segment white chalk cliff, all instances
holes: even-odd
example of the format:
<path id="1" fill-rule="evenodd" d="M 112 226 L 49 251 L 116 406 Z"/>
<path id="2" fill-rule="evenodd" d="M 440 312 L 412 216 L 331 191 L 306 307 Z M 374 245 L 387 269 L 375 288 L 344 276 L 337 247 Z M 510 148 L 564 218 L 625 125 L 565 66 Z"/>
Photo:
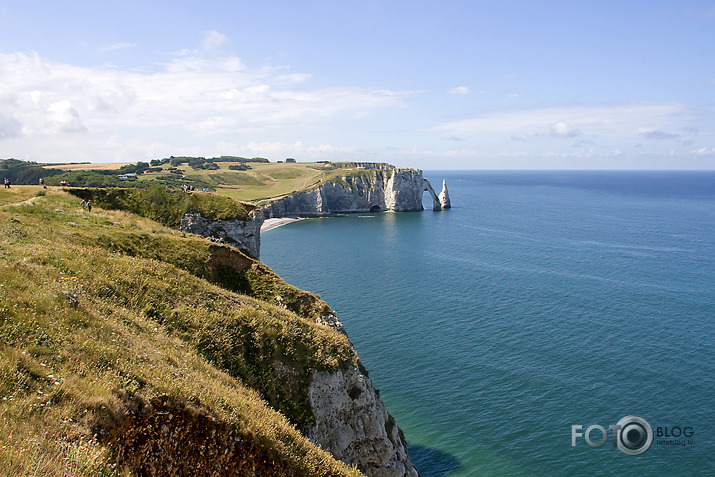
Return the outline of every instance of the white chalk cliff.
<path id="1" fill-rule="evenodd" d="M 364 170 L 360 175 L 345 176 L 333 181 L 324 182 L 311 191 L 297 193 L 274 200 L 263 209 L 267 218 L 291 216 L 315 217 L 343 213 L 391 211 L 402 212 L 423 210 L 422 195 L 427 191 L 433 199 L 433 210 L 441 210 L 440 200 L 430 184 L 422 175 L 422 171 L 409 169 L 382 169 L 380 170 Z"/>
<path id="2" fill-rule="evenodd" d="M 443 185 L 441 193 L 439 195 L 439 201 L 442 209 L 452 208 L 451 207 L 451 202 L 449 196 L 449 195 L 446 184 L 446 180 L 443 180 Z"/>
<path id="3" fill-rule="evenodd" d="M 237 248 L 250 257 L 258 260 L 260 253 L 260 228 L 264 221 L 264 214 L 259 208 L 249 212 L 249 220 L 227 220 L 209 221 L 196 211 L 185 214 L 181 221 L 180 230 L 208 237 L 213 237 Z"/>
<path id="4" fill-rule="evenodd" d="M 340 460 L 351 465 L 356 465 L 360 471 L 370 477 L 417 477 L 419 473 L 410 460 L 405 440 L 393 417 L 389 415 L 368 377 L 355 367 L 335 372 L 322 372 L 314 371 L 309 391 L 310 400 L 316 423 L 308 432 L 308 438 Z"/>

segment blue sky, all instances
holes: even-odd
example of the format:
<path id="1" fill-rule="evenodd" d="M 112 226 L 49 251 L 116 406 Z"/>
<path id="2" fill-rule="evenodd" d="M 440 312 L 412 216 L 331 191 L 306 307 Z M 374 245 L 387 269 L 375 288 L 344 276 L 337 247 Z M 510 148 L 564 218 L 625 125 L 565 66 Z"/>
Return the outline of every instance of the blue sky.
<path id="1" fill-rule="evenodd" d="M 695 1 L 371 1 L 233 1 L 70 1 L 0 0 L 0 156 L 43 162 L 132 162 L 176 155 L 216 156 L 225 154 L 266 157 L 270 159 L 382 161 L 421 169 L 715 169 L 715 2 Z"/>

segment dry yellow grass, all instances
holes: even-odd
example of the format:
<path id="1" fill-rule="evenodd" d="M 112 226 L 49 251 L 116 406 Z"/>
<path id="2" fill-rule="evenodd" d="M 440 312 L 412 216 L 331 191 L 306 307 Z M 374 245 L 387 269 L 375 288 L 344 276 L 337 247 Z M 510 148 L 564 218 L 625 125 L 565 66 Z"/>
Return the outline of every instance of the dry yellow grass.
<path id="1" fill-rule="evenodd" d="M 344 336 L 261 299 L 230 292 L 189 272 L 201 269 L 201 256 L 209 246 L 205 240 L 188 236 L 126 212 L 93 209 L 91 215 L 78 205 L 76 198 L 54 188 L 35 198 L 28 190 L 13 192 L 16 203 L 0 206 L 0 470 L 3 475 L 123 475 L 146 473 L 115 453 L 131 444 L 112 434 L 113 430 L 125 430 L 128 416 L 144 417 L 154 400 L 165 397 L 177 406 L 195 409 L 245 442 L 260 455 L 270 456 L 287 469 L 282 475 L 361 475 L 312 445 L 285 417 L 301 411 L 291 406 L 296 397 L 272 377 L 277 369 L 330 369 L 358 359 Z M 273 288 L 256 280 L 250 284 L 258 298 L 264 294 L 274 296 Z M 265 401 L 272 396 L 284 415 Z M 189 257 L 176 267 L 177 254 Z"/>

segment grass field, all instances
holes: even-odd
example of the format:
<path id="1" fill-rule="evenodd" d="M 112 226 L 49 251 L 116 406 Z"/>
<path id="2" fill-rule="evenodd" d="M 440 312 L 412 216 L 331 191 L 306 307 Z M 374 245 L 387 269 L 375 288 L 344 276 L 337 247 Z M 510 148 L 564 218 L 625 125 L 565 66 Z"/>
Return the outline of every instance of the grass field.
<path id="1" fill-rule="evenodd" d="M 308 189 L 320 183 L 322 177 L 332 169 L 325 164 L 306 163 L 294 164 L 282 164 L 271 163 L 267 164 L 251 164 L 252 169 L 247 171 L 228 171 L 228 164 L 222 164 L 222 168 L 217 171 L 206 171 L 205 181 L 215 182 L 218 193 L 240 200 L 256 202 L 265 199 L 282 196 L 297 191 Z M 188 177 L 205 171 L 196 171 L 187 173 Z"/>
<path id="2" fill-rule="evenodd" d="M 38 186 L 22 185 L 12 185 L 10 189 L 3 189 L 3 193 L 0 196 L 0 207 L 9 204 L 15 204 L 31 198 L 43 188 Z"/>
<path id="3" fill-rule="evenodd" d="M 256 261 L 243 277 L 235 277 L 248 294 L 238 294 L 209 281 L 212 243 L 122 210 L 82 209 L 77 198 L 55 187 L 15 186 L 0 192 L 0 475 L 166 475 L 166 455 L 194 464 L 194 469 L 175 470 L 174 475 L 239 475 L 239 465 L 257 468 L 257 475 L 360 475 L 312 444 L 296 430 L 310 425 L 305 388 L 312 370 L 333 370 L 346 365 L 355 365 L 357 358 L 346 337 L 308 318 L 309 313 L 298 315 L 273 303 L 279 298 L 304 303 L 306 293 L 292 288 Z"/>

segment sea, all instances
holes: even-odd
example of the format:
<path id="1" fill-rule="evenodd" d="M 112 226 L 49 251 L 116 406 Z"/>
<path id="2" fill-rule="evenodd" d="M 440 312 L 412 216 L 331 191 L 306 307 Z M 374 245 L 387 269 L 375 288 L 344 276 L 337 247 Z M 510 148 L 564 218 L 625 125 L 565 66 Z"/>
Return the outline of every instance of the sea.
<path id="1" fill-rule="evenodd" d="M 424 175 L 438 191 L 445 178 L 454 207 L 434 213 L 427 193 L 424 212 L 356 214 L 296 222 L 262 233 L 261 259 L 292 285 L 317 293 L 336 311 L 388 409 L 403 431 L 414 463 L 424 477 L 598 475 L 715 475 L 715 172 L 493 171 L 425 171 Z"/>

